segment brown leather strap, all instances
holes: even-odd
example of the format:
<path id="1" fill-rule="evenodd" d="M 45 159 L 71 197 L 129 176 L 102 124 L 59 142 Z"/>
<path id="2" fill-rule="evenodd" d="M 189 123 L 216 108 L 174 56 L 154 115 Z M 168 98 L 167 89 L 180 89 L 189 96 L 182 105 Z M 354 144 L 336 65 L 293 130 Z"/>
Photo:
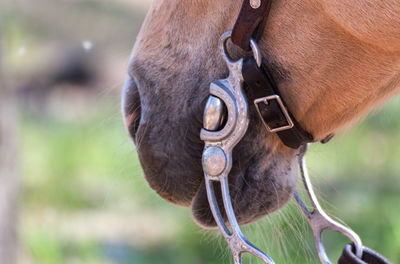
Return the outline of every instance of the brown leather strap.
<path id="1" fill-rule="evenodd" d="M 305 143 L 312 142 L 314 138 L 310 134 L 304 131 L 290 112 L 286 113 L 286 106 L 275 99 L 268 102 L 257 104 L 256 106 L 266 128 L 270 131 L 275 131 L 286 146 L 296 149 Z M 268 16 L 272 0 L 244 0 L 238 17 L 232 31 L 231 39 L 233 43 L 245 50 L 249 50 L 250 39 L 253 38 L 257 41 L 262 35 L 264 26 Z M 278 95 L 276 87 L 264 64 L 260 69 L 257 65 L 253 57 L 244 61 L 242 72 L 251 104 L 256 99 L 265 98 L 265 97 Z"/>
<path id="2" fill-rule="evenodd" d="M 338 262 L 338 264 L 391 264 L 391 262 L 384 257 L 378 253 L 366 247 L 363 247 L 363 252 L 362 259 L 361 259 L 354 254 L 354 245 L 352 244 L 347 244 L 343 250 L 343 252 Z"/>
<path id="3" fill-rule="evenodd" d="M 265 22 L 269 12 L 272 0 L 248 0 L 244 0 L 238 17 L 232 31 L 232 35 L 231 39 L 233 43 L 245 50 L 249 50 L 249 46 L 250 40 L 252 36 L 257 40 L 261 36 Z M 260 1 L 260 4 L 258 8 L 254 8 L 251 6 L 251 2 L 257 3 L 257 1 Z"/>
<path id="4" fill-rule="evenodd" d="M 245 88 L 247 95 L 250 104 L 254 107 L 253 100 L 260 98 L 279 94 L 276 86 L 264 65 L 260 68 L 258 67 L 254 58 L 248 58 L 244 60 L 243 65 L 242 72 L 245 83 Z M 290 117 L 294 125 L 292 128 L 277 132 L 277 134 L 285 145 L 291 148 L 297 149 L 298 148 L 305 143 L 313 142 L 313 137 L 301 127 L 292 114 L 289 112 Z M 277 103 L 277 101 L 271 101 L 267 104 L 262 103 L 258 104 L 260 116 L 265 124 L 272 128 L 287 126 L 287 119 L 282 110 L 282 106 Z M 286 107 L 282 97 L 283 107 Z"/>

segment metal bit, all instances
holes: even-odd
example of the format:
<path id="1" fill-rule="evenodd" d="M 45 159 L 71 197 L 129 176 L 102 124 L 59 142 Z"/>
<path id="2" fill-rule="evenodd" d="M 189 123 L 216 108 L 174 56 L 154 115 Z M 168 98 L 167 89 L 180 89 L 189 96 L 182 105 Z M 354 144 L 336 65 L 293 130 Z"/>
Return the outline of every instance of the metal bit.
<path id="1" fill-rule="evenodd" d="M 302 152 L 299 156 L 298 161 L 303 184 L 310 200 L 313 209 L 310 211 L 299 195 L 297 191 L 295 193 L 295 201 L 310 224 L 313 234 L 317 250 L 321 263 L 325 264 L 329 264 L 333 263 L 329 259 L 326 253 L 322 240 L 322 233 L 326 230 L 333 230 L 346 236 L 355 244 L 356 254 L 361 260 L 363 248 L 361 240 L 357 234 L 354 231 L 335 221 L 326 214 L 320 205 L 313 189 L 307 169 L 305 155 L 308 145 L 303 148 Z"/>
<path id="2" fill-rule="evenodd" d="M 218 226 L 225 238 L 231 250 L 235 264 L 243 264 L 243 254 L 248 253 L 253 255 L 260 259 L 267 264 L 273 264 L 274 262 L 271 258 L 249 242 L 243 234 L 238 223 L 234 213 L 229 192 L 228 176 L 232 166 L 232 151 L 246 133 L 249 122 L 248 107 L 246 98 L 242 89 L 243 85 L 242 67 L 243 59 L 234 62 L 226 53 L 226 42 L 230 37 L 230 31 L 221 36 L 219 46 L 225 60 L 229 69 L 229 74 L 228 78 L 211 83 L 210 88 L 211 96 L 207 104 L 204 115 L 204 129 L 201 130 L 201 138 L 205 143 L 202 160 L 208 199 L 215 220 Z M 213 181 L 221 183 L 221 191 L 225 212 L 227 216 L 230 229 L 226 225 L 219 208 L 213 186 Z M 227 113 L 226 124 L 219 130 L 221 122 L 221 105 L 218 100 L 225 104 Z M 253 54 L 261 61 L 260 54 L 253 41 Z M 217 101 L 213 98 L 219 98 Z"/>
<path id="3" fill-rule="evenodd" d="M 225 116 L 226 108 L 223 102 L 218 98 L 214 96 L 210 95 L 206 104 L 204 113 L 203 118 L 203 125 L 205 129 L 211 131 L 215 131 L 220 129 L 223 122 Z"/>

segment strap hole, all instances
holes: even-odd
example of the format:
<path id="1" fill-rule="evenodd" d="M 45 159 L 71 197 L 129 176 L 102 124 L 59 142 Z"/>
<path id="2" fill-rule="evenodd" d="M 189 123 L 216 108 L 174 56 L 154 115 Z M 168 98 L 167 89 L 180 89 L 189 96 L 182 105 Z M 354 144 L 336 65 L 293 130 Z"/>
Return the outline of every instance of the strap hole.
<path id="1" fill-rule="evenodd" d="M 330 259 L 334 260 L 338 260 L 339 259 L 342 252 L 342 248 L 335 245 L 344 245 L 348 243 L 349 239 L 342 234 L 332 230 L 326 229 L 322 234 L 322 238 L 321 236 L 322 241 L 326 241 L 326 243 L 323 243 L 325 246 L 326 253 Z"/>

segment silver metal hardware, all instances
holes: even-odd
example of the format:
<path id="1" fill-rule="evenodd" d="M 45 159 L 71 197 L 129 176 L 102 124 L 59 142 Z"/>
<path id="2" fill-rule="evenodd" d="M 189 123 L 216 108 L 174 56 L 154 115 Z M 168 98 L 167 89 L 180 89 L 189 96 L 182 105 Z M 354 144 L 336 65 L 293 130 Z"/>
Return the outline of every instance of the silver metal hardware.
<path id="1" fill-rule="evenodd" d="M 357 234 L 354 231 L 335 221 L 326 214 L 320 205 L 313 189 L 306 166 L 305 154 L 309 145 L 304 148 L 304 152 L 299 157 L 298 161 L 303 183 L 308 195 L 313 208 L 312 211 L 309 210 L 299 195 L 297 191 L 295 193 L 295 198 L 296 202 L 309 223 L 312 229 L 317 250 L 321 263 L 326 264 L 331 264 L 331 263 L 326 253 L 322 240 L 322 233 L 326 230 L 332 230 L 340 233 L 346 236 L 355 244 L 356 254 L 361 260 L 362 256 L 363 248 L 361 240 Z"/>
<path id="2" fill-rule="evenodd" d="M 255 58 L 257 66 L 260 67 L 261 67 L 262 59 L 261 53 L 256 42 L 252 37 L 250 40 L 250 46 L 253 53 L 253 57 Z"/>
<path id="3" fill-rule="evenodd" d="M 202 156 L 202 160 L 203 168 L 204 172 L 210 176 L 217 176 L 221 174 L 225 168 L 227 161 L 224 151 L 220 148 L 215 146 L 210 146 L 205 149 Z"/>
<path id="4" fill-rule="evenodd" d="M 225 60 L 232 64 L 233 63 L 235 62 L 229 55 L 227 51 L 226 42 L 230 39 L 232 32 L 233 31 L 227 31 L 220 37 L 225 39 L 221 42 L 220 43 L 219 48 L 223 55 Z M 253 53 L 253 56 L 256 61 L 258 67 L 260 67 L 262 62 L 262 58 L 260 50 L 255 40 L 251 38 L 250 41 L 250 46 Z"/>
<path id="5" fill-rule="evenodd" d="M 258 9 L 261 5 L 261 0 L 250 0 L 250 6 L 254 9 Z"/>
<path id="6" fill-rule="evenodd" d="M 293 128 L 294 124 L 288 112 L 281 99 L 278 95 L 271 95 L 273 96 L 269 96 L 260 98 L 254 100 L 254 103 L 256 107 L 256 109 L 263 123 L 267 130 L 271 133 L 273 133 Z M 276 100 L 278 104 L 280 107 L 281 111 L 284 115 L 287 123 L 287 125 L 275 128 L 271 128 L 264 120 L 260 110 L 259 105 L 261 103 L 265 103 L 267 106 L 271 100 Z"/>
<path id="7" fill-rule="evenodd" d="M 252 254 L 260 259 L 267 264 L 274 264 L 273 260 L 267 255 L 249 242 L 243 234 L 235 216 L 232 205 L 229 192 L 228 176 L 232 166 L 232 150 L 239 142 L 245 134 L 247 130 L 249 122 L 248 105 L 243 89 L 243 80 L 242 71 L 243 59 L 234 62 L 227 53 L 226 48 L 226 41 L 230 38 L 231 32 L 226 32 L 221 37 L 219 41 L 219 46 L 229 70 L 229 76 L 225 79 L 213 82 L 210 86 L 210 94 L 220 99 L 226 105 L 227 111 L 226 123 L 222 129 L 217 131 L 211 131 L 207 129 L 202 129 L 200 137 L 205 143 L 205 147 L 203 153 L 202 162 L 208 199 L 212 213 L 217 224 L 225 238 L 231 250 L 235 264 L 242 264 L 243 253 L 248 253 Z M 225 211 L 230 228 L 226 224 L 223 218 L 215 196 L 212 181 L 219 181 L 221 184 L 221 192 Z M 254 45 L 253 52 L 255 57 L 259 56 L 258 48 Z M 214 115 L 213 111 L 205 109 L 205 115 Z M 204 119 L 213 119 L 210 117 L 204 116 Z M 212 121 L 213 125 L 218 122 Z M 259 60 L 261 64 L 261 56 Z"/>
<path id="8" fill-rule="evenodd" d="M 209 96 L 208 100 L 206 104 L 203 116 L 203 125 L 205 129 L 212 131 L 214 131 L 220 128 L 224 118 L 225 111 L 225 107 L 223 102 L 218 98 L 214 96 Z"/>

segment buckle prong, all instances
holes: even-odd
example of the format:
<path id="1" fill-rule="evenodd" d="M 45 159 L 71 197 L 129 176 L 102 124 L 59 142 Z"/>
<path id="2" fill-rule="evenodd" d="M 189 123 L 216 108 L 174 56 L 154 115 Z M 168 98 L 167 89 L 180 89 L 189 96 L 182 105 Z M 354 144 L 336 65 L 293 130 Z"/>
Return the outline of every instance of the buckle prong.
<path id="1" fill-rule="evenodd" d="M 254 100 L 254 103 L 256 107 L 256 109 L 264 125 L 269 132 L 272 133 L 290 129 L 294 127 L 294 124 L 290 116 L 288 111 L 284 105 L 279 95 L 273 95 L 269 96 L 260 98 Z M 271 128 L 265 121 L 261 113 L 259 106 L 260 103 L 265 103 L 263 104 L 269 105 L 269 101 L 271 101 L 274 100 L 278 103 L 279 107 L 285 118 L 287 123 L 287 125 L 282 126 L 274 128 Z"/>

